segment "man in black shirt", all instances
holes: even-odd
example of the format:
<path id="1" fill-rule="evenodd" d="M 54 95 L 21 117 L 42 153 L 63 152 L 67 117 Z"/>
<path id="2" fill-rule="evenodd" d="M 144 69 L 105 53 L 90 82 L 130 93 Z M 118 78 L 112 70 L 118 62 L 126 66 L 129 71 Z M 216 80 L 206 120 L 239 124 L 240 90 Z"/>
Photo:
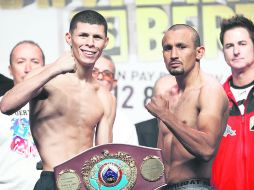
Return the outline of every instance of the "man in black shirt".
<path id="1" fill-rule="evenodd" d="M 13 87 L 13 81 L 5 76 L 1 74 L 0 75 L 0 96 L 3 96 L 5 93 L 7 91 Z"/>

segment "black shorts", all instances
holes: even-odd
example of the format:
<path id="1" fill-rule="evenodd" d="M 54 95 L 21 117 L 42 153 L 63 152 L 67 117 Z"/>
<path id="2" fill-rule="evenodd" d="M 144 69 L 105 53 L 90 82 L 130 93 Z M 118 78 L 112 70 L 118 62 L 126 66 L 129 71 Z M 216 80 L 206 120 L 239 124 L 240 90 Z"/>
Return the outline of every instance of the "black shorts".
<path id="1" fill-rule="evenodd" d="M 56 190 L 56 185 L 55 181 L 54 172 L 50 171 L 42 171 L 40 177 L 40 178 L 36 183 L 34 189 L 35 190 Z"/>

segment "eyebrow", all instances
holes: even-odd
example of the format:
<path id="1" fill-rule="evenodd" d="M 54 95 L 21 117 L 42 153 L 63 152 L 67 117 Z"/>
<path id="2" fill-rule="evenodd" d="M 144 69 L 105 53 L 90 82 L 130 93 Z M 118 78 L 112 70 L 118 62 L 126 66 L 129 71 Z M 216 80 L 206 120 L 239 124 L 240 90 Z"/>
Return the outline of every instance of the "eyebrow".
<path id="1" fill-rule="evenodd" d="M 98 70 L 101 72 L 107 71 L 112 72 L 110 73 L 114 73 L 114 72 L 108 69 L 103 70 L 101 71 L 100 70 L 99 68 L 95 67 L 93 68 L 97 70 Z"/>
<path id="2" fill-rule="evenodd" d="M 247 40 L 240 40 L 235 43 L 241 43 L 243 42 L 247 43 Z M 234 42 L 229 42 L 227 43 L 223 44 L 225 45 L 229 45 L 234 44 Z"/>

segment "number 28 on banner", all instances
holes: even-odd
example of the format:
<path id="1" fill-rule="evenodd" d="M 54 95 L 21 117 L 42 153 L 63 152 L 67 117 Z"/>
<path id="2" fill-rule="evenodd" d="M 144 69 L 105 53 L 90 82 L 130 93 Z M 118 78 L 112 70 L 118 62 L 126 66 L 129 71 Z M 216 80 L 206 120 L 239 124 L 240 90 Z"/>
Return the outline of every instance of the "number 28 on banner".
<path id="1" fill-rule="evenodd" d="M 153 92 L 153 88 L 152 86 L 148 86 L 139 88 L 136 87 L 138 86 L 126 85 L 122 85 L 124 86 L 119 86 L 115 88 L 115 97 L 117 98 L 118 106 L 119 104 L 121 108 L 128 109 L 133 109 L 136 107 L 134 106 L 140 105 L 140 100 L 140 98 L 143 103 L 143 106 L 145 106 L 152 96 Z M 139 102 L 137 102 L 138 100 Z"/>

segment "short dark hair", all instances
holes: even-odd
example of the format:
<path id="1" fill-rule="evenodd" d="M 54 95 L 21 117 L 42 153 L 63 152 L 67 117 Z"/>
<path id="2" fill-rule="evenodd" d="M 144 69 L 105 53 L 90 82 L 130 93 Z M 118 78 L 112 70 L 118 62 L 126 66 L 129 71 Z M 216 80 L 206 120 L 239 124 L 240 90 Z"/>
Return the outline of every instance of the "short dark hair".
<path id="1" fill-rule="evenodd" d="M 77 27 L 77 23 L 79 22 L 93 24 L 103 25 L 104 27 L 105 36 L 107 36 L 107 32 L 108 28 L 106 20 L 102 15 L 95 11 L 91 10 L 85 10 L 80 12 L 79 12 L 72 17 L 74 18 L 71 19 L 69 31 L 71 33 L 73 33 L 74 29 Z"/>
<path id="2" fill-rule="evenodd" d="M 199 47 L 201 45 L 200 38 L 199 34 L 198 33 L 194 28 L 189 25 L 185 24 L 174 24 L 176 25 L 172 25 L 168 30 L 168 31 L 173 30 L 181 29 L 184 28 L 188 28 L 192 31 L 194 39 L 193 38 L 194 42 L 194 45 L 195 47 Z"/>
<path id="3" fill-rule="evenodd" d="M 226 31 L 231 29 L 233 28 L 240 27 L 245 28 L 248 32 L 253 43 L 254 45 L 254 26 L 253 22 L 249 19 L 241 15 L 236 15 L 228 19 L 223 19 L 221 23 L 220 41 L 223 46 L 224 39 L 224 35 Z"/>
<path id="4" fill-rule="evenodd" d="M 22 44 L 30 44 L 35 46 L 39 48 L 41 52 L 43 61 L 43 65 L 45 65 L 45 56 L 43 51 L 39 45 L 35 42 L 31 40 L 25 40 L 18 42 L 12 49 L 10 55 L 10 60 L 9 58 L 10 62 L 10 66 L 12 63 L 12 59 L 13 53 L 17 46 L 21 45 Z"/>

